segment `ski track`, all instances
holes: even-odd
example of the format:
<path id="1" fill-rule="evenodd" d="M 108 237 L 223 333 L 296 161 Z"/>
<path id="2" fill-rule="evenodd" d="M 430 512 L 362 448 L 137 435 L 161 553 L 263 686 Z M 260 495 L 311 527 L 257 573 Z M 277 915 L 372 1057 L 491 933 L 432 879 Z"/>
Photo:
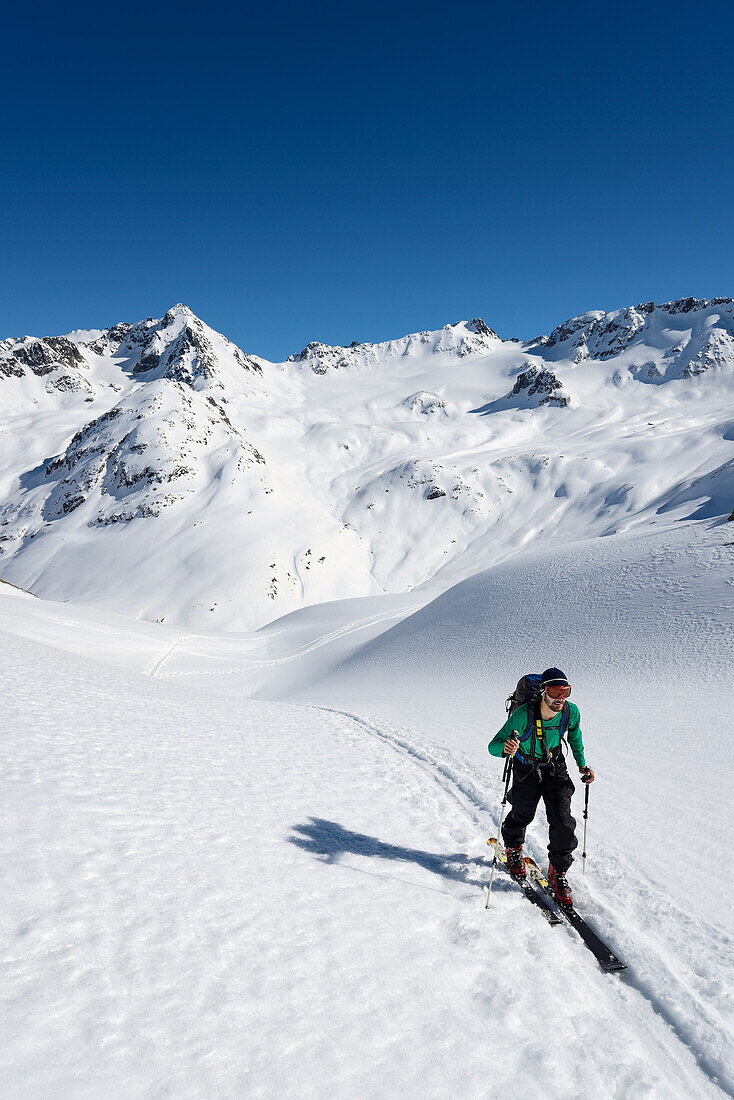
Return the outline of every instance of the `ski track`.
<path id="1" fill-rule="evenodd" d="M 154 678 L 158 677 L 160 670 L 165 662 L 170 658 L 183 640 L 181 637 L 175 640 L 170 647 L 145 670 L 144 674 Z"/>
<path id="2" fill-rule="evenodd" d="M 726 1021 L 691 984 L 674 973 L 656 945 L 660 940 L 638 929 L 625 945 L 623 937 L 617 944 L 614 937 L 621 934 L 613 929 L 615 912 L 611 906 L 602 906 L 601 921 L 598 914 L 591 915 L 592 926 L 596 923 L 602 936 L 628 964 L 627 971 L 607 976 L 610 988 L 608 995 L 618 1002 L 617 1013 L 638 1012 L 643 1002 L 645 1015 L 649 1010 L 662 1019 L 676 1038 L 691 1055 L 708 1081 L 725 1095 L 734 1097 L 734 1074 L 714 1056 L 701 1049 L 702 1042 L 707 1046 L 718 1045 L 725 1051 L 729 1044 L 729 1032 Z M 447 750 L 431 751 L 414 743 L 394 729 L 376 725 L 360 715 L 330 707 L 319 707 L 350 720 L 371 737 L 379 740 L 407 759 L 449 796 L 480 832 L 486 831 L 486 814 L 494 815 L 494 811 L 483 796 L 480 781 L 472 776 L 472 766 Z M 700 937 L 703 931 L 712 939 L 721 939 L 721 931 L 713 927 L 703 928 L 701 922 L 678 910 L 674 918 L 686 937 Z M 694 1018 L 674 1006 L 675 997 L 695 1003 Z M 569 938 L 576 941 L 581 956 L 588 953 L 575 932 L 564 923 Z M 734 940 L 727 938 L 718 946 L 732 957 Z M 644 961 L 654 959 L 656 974 L 649 974 L 649 966 L 644 968 Z M 641 880 L 636 892 L 649 895 L 646 900 L 654 902 Z M 594 968 L 598 965 L 589 955 L 588 965 Z M 643 1020 L 640 1025 L 650 1028 L 652 1021 Z M 494 785 L 498 806 L 501 791 Z M 632 868 L 627 868 L 626 877 L 633 875 Z M 667 907 L 658 900 L 657 909 Z M 639 957 L 633 960 L 636 946 Z"/>
<path id="3" fill-rule="evenodd" d="M 264 658 L 247 655 L 244 664 L 241 660 L 228 669 L 206 669 L 206 676 L 228 676 L 239 674 L 248 669 L 267 669 L 289 664 L 301 657 L 314 652 L 334 641 L 348 637 L 372 626 L 408 617 L 422 606 L 417 604 L 400 610 L 371 616 L 348 624 L 333 631 L 320 635 L 315 639 L 287 652 L 280 657 Z M 161 670 L 177 650 L 184 648 L 186 643 L 194 644 L 197 640 L 205 644 L 209 641 L 204 635 L 181 635 L 161 657 L 156 659 L 147 670 L 145 674 L 158 678 L 194 677 L 200 674 L 196 671 L 181 669 L 163 673 Z"/>

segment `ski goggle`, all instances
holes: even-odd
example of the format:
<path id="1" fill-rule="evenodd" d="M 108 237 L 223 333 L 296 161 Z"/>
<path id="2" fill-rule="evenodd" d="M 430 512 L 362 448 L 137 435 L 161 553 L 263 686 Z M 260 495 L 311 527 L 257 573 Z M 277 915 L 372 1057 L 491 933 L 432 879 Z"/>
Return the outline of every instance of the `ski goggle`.
<path id="1" fill-rule="evenodd" d="M 550 698 L 555 699 L 565 699 L 569 697 L 571 693 L 571 686 L 567 684 L 565 685 L 557 685 L 549 684 L 544 686 L 544 689 Z"/>

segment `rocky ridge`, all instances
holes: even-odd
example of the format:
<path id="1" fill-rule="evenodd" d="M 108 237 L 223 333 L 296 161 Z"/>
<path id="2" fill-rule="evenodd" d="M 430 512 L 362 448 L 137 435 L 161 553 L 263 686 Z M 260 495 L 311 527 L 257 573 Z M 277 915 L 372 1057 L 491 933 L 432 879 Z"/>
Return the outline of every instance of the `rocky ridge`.
<path id="1" fill-rule="evenodd" d="M 578 364 L 586 360 L 604 361 L 616 358 L 636 346 L 643 348 L 650 336 L 653 348 L 667 345 L 665 370 L 661 372 L 657 367 L 650 370 L 651 362 L 644 362 L 634 365 L 642 380 L 655 381 L 694 376 L 721 365 L 727 357 L 734 332 L 734 302 L 732 298 L 697 299 L 690 297 L 658 305 L 649 302 L 609 312 L 591 311 L 565 321 L 546 336 L 539 337 L 523 346 L 530 352 L 552 360 L 569 359 Z"/>
<path id="2" fill-rule="evenodd" d="M 0 340 L 0 379 L 22 379 L 29 376 L 42 381 L 47 395 L 81 394 L 90 402 L 111 384 L 95 382 L 95 367 L 101 359 L 116 364 L 123 384 L 126 377 L 147 381 L 164 378 L 196 388 L 213 385 L 225 390 L 222 374 L 225 362 L 233 370 L 261 378 L 263 371 L 262 361 L 245 353 L 236 345 L 204 324 L 187 306 L 173 306 L 160 321 L 149 318 L 136 323 L 121 322 L 107 329 L 93 332 L 72 332 L 65 336 Z"/>
<path id="3" fill-rule="evenodd" d="M 501 339 L 482 319 L 475 318 L 469 322 L 459 322 L 447 325 L 437 331 L 416 333 L 394 340 L 378 343 L 361 343 L 354 341 L 350 346 L 330 346 L 317 342 L 311 342 L 300 352 L 289 357 L 287 362 L 307 366 L 316 374 L 323 375 L 332 370 L 341 370 L 377 364 L 403 358 L 420 358 L 431 355 L 476 356 L 487 354 Z"/>

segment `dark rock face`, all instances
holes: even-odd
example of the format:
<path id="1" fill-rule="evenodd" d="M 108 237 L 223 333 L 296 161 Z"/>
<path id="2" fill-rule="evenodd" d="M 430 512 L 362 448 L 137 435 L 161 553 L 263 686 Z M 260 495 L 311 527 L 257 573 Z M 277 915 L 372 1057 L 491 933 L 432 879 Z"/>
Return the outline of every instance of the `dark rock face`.
<path id="1" fill-rule="evenodd" d="M 26 374 L 23 366 L 13 354 L 5 351 L 5 346 L 12 345 L 12 341 L 3 341 L 0 345 L 0 375 L 7 378 L 14 377 L 22 378 Z"/>
<path id="2" fill-rule="evenodd" d="M 134 353 L 147 342 L 151 328 L 155 325 L 149 317 L 145 322 L 135 323 L 121 322 L 106 330 L 95 339 L 82 345 L 96 354 L 101 355 L 112 353 L 118 353 L 122 355 L 130 355 Z"/>
<path id="3" fill-rule="evenodd" d="M 181 317 L 177 306 L 166 314 L 161 323 L 150 331 L 137 363 L 133 369 L 134 374 L 146 373 L 163 367 L 163 377 L 190 385 L 202 380 L 211 382 L 217 379 L 218 366 L 216 353 L 201 321 L 186 310 L 184 325 L 179 333 L 169 337 L 167 330 L 178 323 Z M 227 342 L 235 360 L 245 370 L 262 374 L 262 367 L 235 345 Z"/>
<path id="4" fill-rule="evenodd" d="M 499 339 L 496 332 L 489 327 L 481 318 L 474 318 L 466 325 L 467 329 L 481 336 L 495 338 Z"/>
<path id="5" fill-rule="evenodd" d="M 728 332 L 714 329 L 708 333 L 695 350 L 689 346 L 687 353 L 689 357 L 682 369 L 679 367 L 681 377 L 686 378 L 696 377 L 715 369 L 722 369 L 731 368 L 734 364 L 734 337 Z"/>
<path id="6" fill-rule="evenodd" d="M 347 348 L 340 346 L 328 346 L 318 342 L 312 341 L 300 352 L 289 357 L 288 362 L 310 362 L 314 373 L 321 375 L 325 375 L 329 369 L 339 370 L 349 367 L 354 360 L 350 356 L 350 352 L 370 348 L 374 345 L 354 342 Z"/>
<path id="7" fill-rule="evenodd" d="M 232 344 L 231 347 L 236 361 L 245 369 L 262 375 L 262 366 L 256 360 L 242 352 L 238 346 Z"/>
<path id="8" fill-rule="evenodd" d="M 562 392 L 562 382 L 549 370 L 531 366 L 517 377 L 511 396 L 516 396 L 526 391 L 528 397 L 541 396 L 538 404 L 542 405 L 547 404 L 559 407 L 567 407 L 570 403 L 569 397 Z"/>
<path id="9" fill-rule="evenodd" d="M 649 312 L 646 303 L 646 311 L 642 312 L 634 308 L 628 309 L 611 316 L 608 315 L 596 322 L 590 327 L 586 340 L 589 358 L 604 360 L 615 357 L 631 344 L 643 329 Z"/>
<path id="10" fill-rule="evenodd" d="M 683 314 L 704 309 L 712 305 L 715 306 L 732 304 L 733 299 L 729 297 L 721 298 L 715 298 L 711 300 L 705 299 L 696 299 L 692 297 L 689 297 L 662 304 L 656 307 L 672 315 L 679 314 Z"/>
<path id="11" fill-rule="evenodd" d="M 305 361 L 313 355 L 319 353 L 321 349 L 326 349 L 327 346 L 319 342 L 312 341 L 300 352 L 292 355 L 288 358 L 287 362 L 301 362 Z M 354 343 L 349 346 L 351 347 L 360 346 Z"/>
<path id="12" fill-rule="evenodd" d="M 19 362 L 28 367 L 37 375 L 44 375 L 60 368 L 74 368 L 84 364 L 84 359 L 76 346 L 64 337 L 47 337 L 20 346 L 13 350 L 13 355 Z"/>
<path id="13" fill-rule="evenodd" d="M 432 500 L 447 496 L 446 495 L 446 492 L 442 489 L 436 486 L 435 486 L 427 493 L 426 500 Z"/>
<path id="14" fill-rule="evenodd" d="M 698 300 L 690 297 L 670 302 L 661 304 L 658 308 L 671 314 L 683 314 L 704 308 L 709 304 L 707 299 Z"/>
<path id="15" fill-rule="evenodd" d="M 576 337 L 578 344 L 585 342 L 585 337 L 593 322 L 587 314 L 566 321 L 553 330 L 548 337 L 542 339 L 543 346 L 552 347 Z"/>
<path id="16" fill-rule="evenodd" d="M 64 337 L 46 337 L 39 339 L 10 340 L 0 343 L 0 376 L 23 378 L 29 372 L 39 378 L 45 378 L 47 392 L 91 392 L 90 386 L 80 371 L 88 365 L 76 344 Z"/>
<path id="17" fill-rule="evenodd" d="M 57 358 L 57 361 L 68 367 L 75 367 L 73 366 L 85 367 L 86 365 L 84 358 L 77 345 L 63 336 L 57 337 L 45 337 L 42 342 L 53 351 Z"/>
<path id="18" fill-rule="evenodd" d="M 158 367 L 160 362 L 160 353 L 153 350 L 148 350 L 143 353 L 133 369 L 134 374 L 146 373 Z"/>

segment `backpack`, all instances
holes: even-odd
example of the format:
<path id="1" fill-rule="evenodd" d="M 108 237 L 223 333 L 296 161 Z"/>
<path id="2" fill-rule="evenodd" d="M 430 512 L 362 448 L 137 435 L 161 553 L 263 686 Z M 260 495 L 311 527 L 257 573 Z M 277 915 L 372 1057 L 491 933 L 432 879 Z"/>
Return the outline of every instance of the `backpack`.
<path id="1" fill-rule="evenodd" d="M 541 678 L 540 674 L 530 673 L 522 676 L 518 682 L 513 692 L 506 701 L 506 710 L 508 717 L 521 705 L 528 704 L 528 721 L 524 732 L 519 738 L 521 745 L 531 739 L 529 758 L 535 761 L 536 724 L 540 718 Z M 565 700 L 561 713 L 561 718 L 559 728 L 559 751 L 562 751 L 565 735 L 569 725 L 570 713 L 569 703 Z M 547 763 L 547 747 L 543 738 L 543 758 Z M 518 751 L 521 757 L 527 755 Z"/>

